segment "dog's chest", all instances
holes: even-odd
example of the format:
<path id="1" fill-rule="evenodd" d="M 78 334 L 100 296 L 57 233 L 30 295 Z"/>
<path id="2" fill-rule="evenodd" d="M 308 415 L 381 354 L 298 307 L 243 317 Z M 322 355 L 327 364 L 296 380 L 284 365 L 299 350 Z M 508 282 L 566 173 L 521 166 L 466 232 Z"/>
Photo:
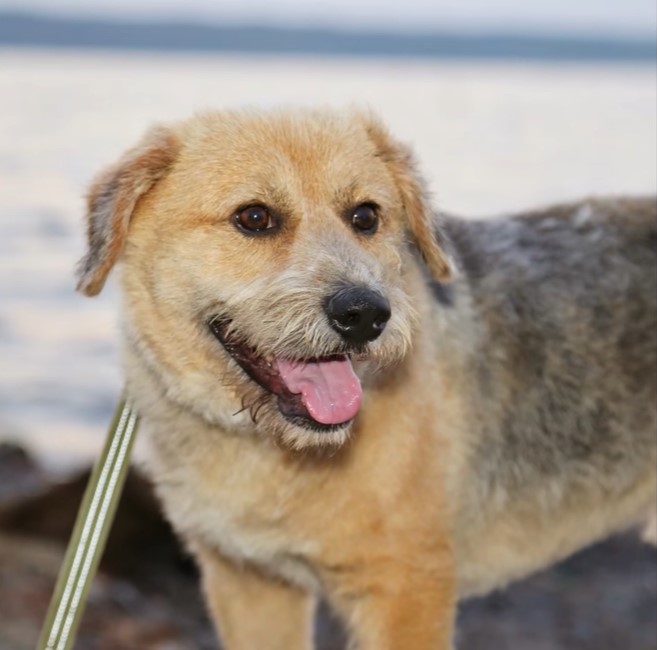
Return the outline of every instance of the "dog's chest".
<path id="1" fill-rule="evenodd" d="M 223 508 L 217 507 L 199 515 L 210 524 L 209 537 L 224 555 L 238 561 L 245 561 L 256 565 L 266 572 L 277 576 L 307 589 L 314 590 L 318 589 L 318 579 L 310 560 L 314 553 L 315 544 L 310 539 L 300 539 L 299 535 L 289 530 L 284 522 L 274 521 L 254 509 L 238 512 L 233 508 Z"/>
<path id="2" fill-rule="evenodd" d="M 175 488 L 168 487 L 166 481 L 158 487 L 170 518 L 178 530 L 186 537 L 199 539 L 219 550 L 227 557 L 239 562 L 247 562 L 255 565 L 268 574 L 275 575 L 309 590 L 318 590 L 319 581 L 312 565 L 312 558 L 316 557 L 317 541 L 302 525 L 295 510 L 296 496 L 292 487 L 284 481 L 271 481 L 271 476 L 263 473 L 263 468 L 251 465 L 243 459 L 238 463 L 216 462 L 211 475 L 202 469 L 190 467 L 172 469 L 176 473 Z M 156 470 L 154 477 L 162 474 Z"/>

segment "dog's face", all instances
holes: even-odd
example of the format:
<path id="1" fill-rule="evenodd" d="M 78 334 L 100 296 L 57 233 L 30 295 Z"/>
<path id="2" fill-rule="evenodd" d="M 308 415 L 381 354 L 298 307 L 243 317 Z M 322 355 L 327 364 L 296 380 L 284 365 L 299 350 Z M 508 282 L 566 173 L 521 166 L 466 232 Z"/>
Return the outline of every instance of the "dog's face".
<path id="1" fill-rule="evenodd" d="M 122 256 L 127 342 L 134 363 L 146 364 L 171 398 L 209 420 L 234 429 L 255 429 L 294 447 L 343 443 L 363 402 L 363 385 L 403 357 L 412 337 L 415 316 L 405 291 L 410 261 L 407 240 L 411 235 L 433 273 L 444 281 L 450 268 L 435 240 L 429 216 L 408 152 L 397 144 L 368 115 L 319 112 L 267 114 L 212 113 L 172 127 L 156 129 L 93 185 L 89 200 L 89 252 L 81 264 L 80 287 L 87 295 L 98 293 L 113 263 Z"/>

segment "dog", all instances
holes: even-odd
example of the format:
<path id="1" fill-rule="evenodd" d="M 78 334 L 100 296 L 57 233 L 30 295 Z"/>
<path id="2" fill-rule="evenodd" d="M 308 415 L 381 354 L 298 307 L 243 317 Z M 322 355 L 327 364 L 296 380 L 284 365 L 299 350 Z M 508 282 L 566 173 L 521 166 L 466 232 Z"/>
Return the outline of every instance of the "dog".
<path id="1" fill-rule="evenodd" d="M 211 614 L 226 650 L 308 650 L 312 644 L 312 613 L 317 596 L 325 597 L 345 624 L 353 647 L 363 650 L 446 650 L 453 647 L 455 607 L 460 599 L 490 591 L 540 569 L 609 534 L 648 522 L 655 508 L 657 452 L 657 206 L 654 198 L 593 199 L 513 216 L 473 221 L 433 212 L 411 151 L 367 111 L 302 110 L 209 112 L 172 125 L 156 127 L 92 184 L 88 198 L 88 250 L 78 269 L 80 292 L 97 295 L 114 265 L 121 259 L 122 345 L 128 395 L 140 416 L 148 450 L 146 465 L 169 519 L 198 562 Z"/>

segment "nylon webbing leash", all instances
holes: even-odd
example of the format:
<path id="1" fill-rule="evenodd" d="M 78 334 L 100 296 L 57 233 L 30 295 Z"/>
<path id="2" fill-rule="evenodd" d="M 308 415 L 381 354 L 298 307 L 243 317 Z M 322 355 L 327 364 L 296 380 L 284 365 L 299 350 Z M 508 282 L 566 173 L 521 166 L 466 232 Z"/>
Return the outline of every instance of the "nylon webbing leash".
<path id="1" fill-rule="evenodd" d="M 87 595 L 97 569 L 114 517 L 128 470 L 131 451 L 138 426 L 138 417 L 123 398 L 118 405 L 100 457 L 95 465 L 78 512 L 74 528 L 58 578 L 38 643 L 37 650 L 70 650 L 75 640 L 76 633 L 84 611 Z"/>

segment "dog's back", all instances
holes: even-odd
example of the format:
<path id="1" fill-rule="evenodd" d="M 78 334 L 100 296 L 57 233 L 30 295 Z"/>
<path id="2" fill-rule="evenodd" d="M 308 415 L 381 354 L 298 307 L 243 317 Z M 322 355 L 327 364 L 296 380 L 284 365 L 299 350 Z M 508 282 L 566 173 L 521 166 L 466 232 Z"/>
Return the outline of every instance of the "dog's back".
<path id="1" fill-rule="evenodd" d="M 479 221 L 445 220 L 445 230 L 463 274 L 453 293 L 455 311 L 470 310 L 476 332 L 467 355 L 472 432 L 466 444 L 471 485 L 463 487 L 462 525 L 470 554 L 475 554 L 473 538 L 484 534 L 492 551 L 476 551 L 486 564 L 498 564 L 500 575 L 494 578 L 494 568 L 480 567 L 484 574 L 467 577 L 465 591 L 478 591 L 517 576 L 568 553 L 598 537 L 638 521 L 653 505 L 657 454 L 657 205 L 654 199 L 638 200 L 593 200 L 510 218 Z M 534 553 L 517 553 L 527 538 L 539 539 Z M 467 564 L 479 564 L 468 557 Z"/>

